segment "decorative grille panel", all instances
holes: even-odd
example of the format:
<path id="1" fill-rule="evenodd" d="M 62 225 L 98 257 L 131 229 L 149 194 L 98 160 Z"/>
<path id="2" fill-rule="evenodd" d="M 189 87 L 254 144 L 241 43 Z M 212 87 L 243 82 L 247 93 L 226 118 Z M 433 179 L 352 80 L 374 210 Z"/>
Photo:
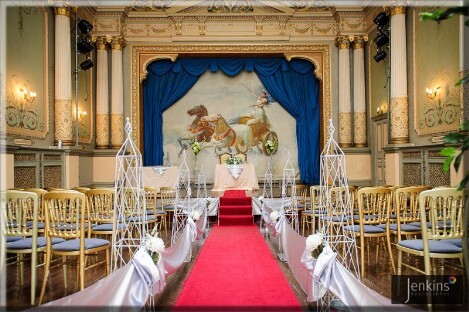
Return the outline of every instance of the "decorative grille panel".
<path id="1" fill-rule="evenodd" d="M 421 185 L 423 184 L 421 179 L 422 169 L 422 165 L 419 163 L 404 163 L 403 166 L 403 180 L 404 186 L 412 186 Z"/>
<path id="2" fill-rule="evenodd" d="M 62 156 L 61 155 L 57 155 L 45 154 L 44 156 L 44 160 L 53 161 L 55 160 L 58 161 L 62 160 Z"/>
<path id="3" fill-rule="evenodd" d="M 44 168 L 44 188 L 61 188 L 62 186 L 62 170 L 61 166 L 47 166 L 45 167 Z"/>
<path id="4" fill-rule="evenodd" d="M 442 163 L 430 163 L 429 165 L 429 169 L 428 173 L 429 177 L 429 181 L 428 185 L 432 187 L 443 186 L 447 186 L 451 185 L 451 181 L 450 172 L 444 172 Z"/>
<path id="5" fill-rule="evenodd" d="M 36 167 L 15 167 L 14 170 L 14 187 L 17 188 L 35 188 L 36 186 Z"/>
<path id="6" fill-rule="evenodd" d="M 440 152 L 441 151 L 429 151 L 428 154 L 429 152 L 429 157 L 434 158 L 443 158 L 445 157 L 441 155 Z"/>
<path id="7" fill-rule="evenodd" d="M 36 159 L 36 154 L 15 154 L 14 156 L 14 160 L 17 161 L 35 161 Z"/>
<path id="8" fill-rule="evenodd" d="M 414 152 L 406 152 L 402 153 L 404 159 L 405 158 L 420 158 L 422 157 L 421 152 L 416 151 Z"/>

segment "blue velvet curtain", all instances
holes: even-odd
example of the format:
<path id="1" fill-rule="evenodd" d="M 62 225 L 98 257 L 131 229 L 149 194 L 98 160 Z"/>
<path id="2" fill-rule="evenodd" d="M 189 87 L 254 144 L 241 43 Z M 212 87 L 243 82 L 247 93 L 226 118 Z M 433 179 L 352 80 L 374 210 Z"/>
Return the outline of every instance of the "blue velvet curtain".
<path id="1" fill-rule="evenodd" d="M 256 73 L 268 92 L 296 119 L 296 125 L 298 152 L 298 161 L 301 180 L 306 183 L 319 184 L 320 157 L 319 142 L 320 127 L 319 122 L 320 111 L 319 106 L 319 81 L 313 76 L 314 65 L 308 61 L 296 59 L 288 62 L 283 58 L 183 58 L 172 62 L 168 60 L 155 61 L 148 66 L 148 78 L 144 81 L 143 92 L 144 138 L 144 166 L 162 165 L 163 159 L 162 113 L 187 93 L 207 69 L 213 72 L 220 70 L 228 76 L 234 76 L 243 70 Z"/>

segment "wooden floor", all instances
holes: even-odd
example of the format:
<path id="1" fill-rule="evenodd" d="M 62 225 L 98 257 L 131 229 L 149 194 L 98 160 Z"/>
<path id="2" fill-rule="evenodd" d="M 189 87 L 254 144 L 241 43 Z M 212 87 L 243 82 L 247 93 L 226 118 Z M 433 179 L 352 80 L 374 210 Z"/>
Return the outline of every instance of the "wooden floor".
<path id="1" fill-rule="evenodd" d="M 379 259 L 374 259 L 374 252 L 370 252 L 370 261 L 366 266 L 366 277 L 362 280 L 365 284 L 379 293 L 389 298 L 391 294 L 391 283 L 392 269 L 386 252 L 382 249 L 379 254 Z M 26 263 L 24 277 L 25 281 L 23 286 L 19 285 L 19 276 L 17 268 L 15 264 L 11 264 L 7 266 L 7 274 L 6 278 L 7 290 L 7 306 L 8 310 L 19 310 L 30 308 L 30 272 L 28 263 Z M 187 277 L 193 266 L 205 239 L 194 242 L 193 253 L 193 260 L 189 263 L 184 264 L 179 270 L 168 278 L 166 286 L 162 294 L 158 295 L 155 299 L 158 310 L 165 310 L 170 309 L 175 302 L 182 288 L 183 283 Z M 76 280 L 76 264 L 68 265 L 68 277 L 69 281 L 67 289 L 64 286 L 63 281 L 62 266 L 59 265 L 52 269 L 45 295 L 44 302 L 52 301 L 76 292 L 75 282 Z M 291 285 L 297 297 L 305 310 L 317 310 L 313 304 L 307 302 L 305 294 L 295 280 L 288 267 L 287 263 L 278 261 L 281 268 Z M 105 276 L 103 266 L 90 269 L 86 274 L 85 281 L 87 287 Z M 278 238 L 269 237 L 265 237 L 266 242 L 274 255 L 276 255 L 278 250 Z M 36 292 L 38 298 L 42 284 L 44 272 L 42 266 L 38 270 L 38 285 Z M 464 274 L 461 270 L 456 268 L 456 265 L 448 265 L 452 274 Z M 423 263 L 422 259 L 415 258 L 410 260 L 423 268 Z M 166 236 L 162 232 L 162 236 L 168 247 L 170 237 Z M 416 274 L 408 269 L 403 269 L 403 274 Z M 397 253 L 394 248 L 394 259 L 397 266 Z M 39 257 L 39 264 L 43 258 Z M 457 260 L 454 264 L 458 264 Z"/>

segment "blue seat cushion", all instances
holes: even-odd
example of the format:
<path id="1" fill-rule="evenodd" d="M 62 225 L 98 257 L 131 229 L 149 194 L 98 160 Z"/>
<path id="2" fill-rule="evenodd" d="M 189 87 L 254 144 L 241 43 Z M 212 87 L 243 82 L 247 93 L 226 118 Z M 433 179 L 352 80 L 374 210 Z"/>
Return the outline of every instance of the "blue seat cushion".
<path id="1" fill-rule="evenodd" d="M 23 237 L 19 236 L 7 236 L 6 239 L 6 243 L 8 243 L 16 241 L 23 239 Z"/>
<path id="2" fill-rule="evenodd" d="M 40 221 L 38 221 L 37 224 L 37 228 L 40 229 L 44 229 L 45 227 L 45 226 L 44 222 Z M 27 224 L 28 228 L 33 228 L 33 221 L 28 221 Z"/>
<path id="3" fill-rule="evenodd" d="M 154 210 L 152 209 L 150 209 L 146 211 L 146 214 L 149 215 L 153 215 L 154 214 Z"/>
<path id="4" fill-rule="evenodd" d="M 421 226 L 421 222 L 411 222 L 413 223 L 409 223 L 409 225 L 415 226 L 420 228 Z M 442 221 L 438 221 L 438 225 L 439 229 L 443 229 L 444 222 Z M 451 221 L 449 220 L 446 222 L 447 228 L 450 227 L 451 223 Z M 431 222 L 427 222 L 427 228 L 431 228 L 432 226 Z"/>
<path id="5" fill-rule="evenodd" d="M 385 230 L 382 228 L 377 226 L 369 225 L 364 225 L 364 233 L 371 233 L 375 234 L 380 233 L 385 233 Z M 348 229 L 354 232 L 360 232 L 360 226 L 358 225 L 355 225 L 351 226 L 345 226 L 344 229 Z"/>
<path id="6" fill-rule="evenodd" d="M 9 243 L 6 245 L 7 249 L 13 249 L 17 250 L 24 249 L 30 249 L 32 248 L 32 244 L 33 242 L 32 237 L 28 237 L 28 238 L 23 239 Z M 38 237 L 37 240 L 37 248 L 41 248 L 46 246 L 47 242 L 45 237 Z M 65 240 L 61 238 L 52 238 L 51 243 L 52 241 L 52 245 L 60 243 L 65 242 Z"/>
<path id="7" fill-rule="evenodd" d="M 67 241 L 66 241 L 52 246 L 52 250 L 59 251 L 78 251 L 80 247 L 80 239 L 75 239 Z M 107 240 L 95 238 L 85 238 L 85 250 L 104 246 L 109 245 L 111 243 Z"/>
<path id="8" fill-rule="evenodd" d="M 304 208 L 305 207 L 304 204 L 298 203 L 297 204 L 297 208 Z"/>
<path id="9" fill-rule="evenodd" d="M 429 240 L 429 247 L 430 253 L 458 253 L 462 252 L 462 248 L 459 247 L 445 241 Z M 424 247 L 423 246 L 423 239 L 414 239 L 412 240 L 404 240 L 399 242 L 398 245 L 408 248 L 420 251 L 423 251 Z"/>
<path id="10" fill-rule="evenodd" d="M 458 247 L 462 248 L 462 239 L 460 238 L 456 238 L 452 239 L 447 239 L 443 241 L 454 245 Z"/>
<path id="11" fill-rule="evenodd" d="M 126 221 L 131 222 L 140 222 L 141 220 L 141 216 L 132 216 L 134 217 L 130 217 L 126 218 Z M 146 221 L 151 221 L 156 219 L 156 216 L 152 215 L 147 215 L 146 217 Z"/>
<path id="12" fill-rule="evenodd" d="M 93 231 L 112 231 L 113 229 L 113 224 L 111 223 L 102 223 L 104 224 L 93 225 L 92 228 Z M 124 224 L 119 223 L 118 225 L 117 223 L 117 228 L 118 230 L 122 230 L 125 227 Z"/>
<path id="13" fill-rule="evenodd" d="M 413 226 L 408 224 L 401 224 L 401 231 L 408 232 L 417 232 L 421 231 L 420 227 Z M 397 231 L 397 224 L 393 223 L 391 223 L 389 227 L 391 231 Z M 384 224 L 377 225 L 385 230 L 386 226 L 385 224 Z"/>
<path id="14" fill-rule="evenodd" d="M 304 214 L 311 214 L 314 212 L 311 210 L 305 210 L 302 212 L 304 216 Z"/>
<path id="15" fill-rule="evenodd" d="M 373 215 L 364 215 L 364 220 L 368 221 L 371 220 L 371 221 L 375 219 L 377 217 Z M 355 215 L 354 214 L 353 219 L 358 220 L 359 220 L 360 216 L 359 215 Z"/>
<path id="16" fill-rule="evenodd" d="M 167 204 L 169 205 L 164 205 L 163 208 L 165 210 L 174 210 L 174 204 Z"/>

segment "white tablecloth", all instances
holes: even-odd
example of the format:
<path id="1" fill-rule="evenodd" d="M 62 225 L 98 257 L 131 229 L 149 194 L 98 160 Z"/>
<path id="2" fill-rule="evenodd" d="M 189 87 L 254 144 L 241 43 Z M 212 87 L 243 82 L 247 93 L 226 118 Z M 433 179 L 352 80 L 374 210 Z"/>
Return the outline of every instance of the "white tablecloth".
<path id="1" fill-rule="evenodd" d="M 217 164 L 215 168 L 214 179 L 214 186 L 212 190 L 212 195 L 218 197 L 223 196 L 225 190 L 243 190 L 247 191 L 247 195 L 250 196 L 255 195 L 259 189 L 257 174 L 255 168 L 253 164 L 247 163 L 249 164 L 243 164 L 243 170 L 237 179 L 232 177 L 229 172 L 226 164 Z"/>
<path id="2" fill-rule="evenodd" d="M 167 169 L 163 175 L 161 176 L 155 172 L 151 166 L 142 168 L 143 179 L 143 183 L 144 187 L 154 187 L 158 192 L 161 187 L 176 187 L 178 178 L 178 167 L 176 166 L 167 167 Z"/>

